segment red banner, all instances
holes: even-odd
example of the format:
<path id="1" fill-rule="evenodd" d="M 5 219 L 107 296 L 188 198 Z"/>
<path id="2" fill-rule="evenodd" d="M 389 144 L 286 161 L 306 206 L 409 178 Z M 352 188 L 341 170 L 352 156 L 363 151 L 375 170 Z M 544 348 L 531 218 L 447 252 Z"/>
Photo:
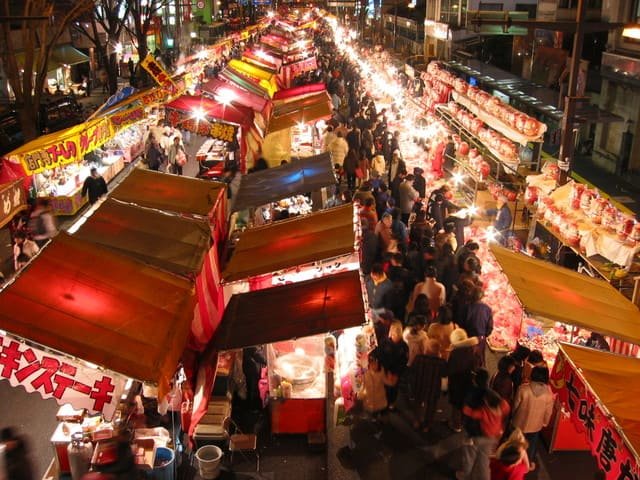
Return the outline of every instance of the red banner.
<path id="1" fill-rule="evenodd" d="M 568 359 L 561 349 L 557 356 L 551 375 L 551 386 L 564 406 L 570 413 L 571 417 L 579 432 L 584 433 L 590 446 L 592 454 L 596 459 L 599 467 L 605 474 L 606 480 L 640 480 L 640 469 L 637 461 L 613 422 L 609 419 L 609 414 L 605 411 L 592 390 Z"/>
<path id="2" fill-rule="evenodd" d="M 207 119 L 203 119 L 199 120 L 194 118 L 188 114 L 173 110 L 167 110 L 167 120 L 171 125 L 203 136 L 207 136 L 228 142 L 232 142 L 237 139 L 238 130 L 238 126 L 223 122 Z"/>

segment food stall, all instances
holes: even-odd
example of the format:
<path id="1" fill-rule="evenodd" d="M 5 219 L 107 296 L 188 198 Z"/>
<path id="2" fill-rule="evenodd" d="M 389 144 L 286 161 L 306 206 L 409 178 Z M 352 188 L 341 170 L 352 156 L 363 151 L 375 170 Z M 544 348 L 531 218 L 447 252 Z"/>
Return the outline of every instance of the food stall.
<path id="1" fill-rule="evenodd" d="M 44 398 L 54 398 L 60 405 L 69 404 L 79 413 L 62 418 L 52 438 L 56 455 L 57 473 L 68 473 L 70 466 L 66 448 L 73 432 L 82 432 L 96 443 L 95 452 L 101 451 L 101 441 L 108 443 L 118 422 L 127 422 L 129 412 L 121 410 L 121 400 L 135 379 L 157 385 L 160 399 L 166 394 L 187 341 L 195 298 L 191 282 L 101 246 L 60 233 L 0 293 L 0 347 L 3 357 L 12 360 L 1 373 L 0 377 L 31 392 L 37 392 Z M 134 460 L 142 467 L 153 468 L 153 458 L 149 459 L 148 449 L 143 448 L 143 454 Z M 36 284 L 47 287 L 33 290 Z"/>
<path id="2" fill-rule="evenodd" d="M 550 376 L 550 383 L 588 448 L 596 459 L 598 466 L 607 480 L 631 480 L 640 477 L 640 425 L 637 414 L 637 399 L 640 394 L 640 384 L 637 380 L 640 373 L 640 360 L 568 344 L 561 344 L 559 353 Z"/>
<path id="3" fill-rule="evenodd" d="M 40 137 L 6 155 L 6 161 L 16 163 L 20 162 L 26 174 L 32 177 L 34 189 L 38 197 L 50 198 L 54 214 L 61 215 L 73 215 L 86 203 L 86 198 L 80 194 L 84 180 L 90 175 L 90 169 L 94 166 L 108 183 L 124 166 L 124 158 L 115 152 L 102 151 L 99 155 L 91 154 L 113 137 L 113 127 L 108 119 L 100 119 L 84 123 L 65 130 Z"/>
<path id="4" fill-rule="evenodd" d="M 183 95 L 165 105 L 167 122 L 175 127 L 187 130 L 216 140 L 208 149 L 201 152 L 206 162 L 201 167 L 205 171 L 218 165 L 226 159 L 237 164 L 241 172 L 245 173 L 248 165 L 252 165 L 259 152 L 262 141 L 262 134 L 254 120 L 254 113 L 251 108 L 231 103 L 221 103 L 202 96 Z M 214 153 L 212 147 L 225 147 L 216 149 Z"/>
<path id="5" fill-rule="evenodd" d="M 267 127 L 263 148 L 263 156 L 271 164 L 277 165 L 282 159 L 288 159 L 292 157 L 306 157 L 320 153 L 320 139 L 317 132 L 316 124 L 321 121 L 330 118 L 333 111 L 330 98 L 322 84 L 313 84 L 307 86 L 294 88 L 279 92 L 274 96 L 272 112 Z"/>
<path id="6" fill-rule="evenodd" d="M 324 372 L 325 333 L 363 324 L 365 320 L 365 310 L 360 273 L 356 271 L 347 271 L 318 278 L 247 293 L 233 295 L 229 301 L 220 327 L 213 340 L 215 347 L 224 350 L 266 344 L 268 355 L 269 405 L 271 416 L 271 432 L 276 433 L 309 433 L 325 431 L 327 388 Z M 273 309 L 274 304 L 280 308 Z"/>
<path id="7" fill-rule="evenodd" d="M 483 281 L 486 285 L 485 299 L 494 310 L 494 331 L 488 340 L 490 345 L 504 345 L 513 350 L 517 342 L 530 348 L 542 351 L 544 357 L 550 365 L 557 356 L 559 342 L 583 342 L 584 335 L 593 331 L 605 335 L 610 344 L 617 340 L 632 345 L 640 345 L 640 333 L 637 327 L 640 322 L 640 312 L 637 306 L 628 300 L 608 283 L 544 261 L 492 245 L 489 252 L 495 257 L 494 262 L 483 261 Z M 551 429 L 546 432 L 551 450 L 575 450 L 585 447 L 581 437 L 577 435 L 565 412 L 557 408 Z M 504 273 L 505 278 L 496 278 Z"/>

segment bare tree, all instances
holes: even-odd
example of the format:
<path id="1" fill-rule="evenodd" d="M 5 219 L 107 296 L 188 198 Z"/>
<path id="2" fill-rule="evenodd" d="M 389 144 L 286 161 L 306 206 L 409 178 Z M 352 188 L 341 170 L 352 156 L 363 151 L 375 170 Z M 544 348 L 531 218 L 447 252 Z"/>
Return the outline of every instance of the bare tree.
<path id="1" fill-rule="evenodd" d="M 171 0 L 129 0 L 128 3 L 130 11 L 129 20 L 124 26 L 134 40 L 139 56 L 139 62 L 143 60 L 148 54 L 147 39 L 147 34 L 153 22 L 154 18 L 162 8 L 169 4 Z M 135 79 L 136 83 L 146 76 L 142 71 L 138 63 L 138 68 L 136 68 Z"/>
<path id="2" fill-rule="evenodd" d="M 18 11 L 15 7 L 16 2 L 8 0 L 0 0 L 0 16 L 11 18 L 12 16 L 19 15 L 20 19 L 14 22 L 6 21 L 0 23 L 0 37 L 5 48 L 0 47 L 0 52 L 8 82 L 13 91 L 22 131 L 26 141 L 36 138 L 39 134 L 38 127 L 38 116 L 41 98 L 47 77 L 49 60 L 54 47 L 62 34 L 72 21 L 86 11 L 93 7 L 94 0 L 70 0 L 66 1 L 46 0 L 22 0 Z M 22 57 L 20 62 L 16 54 L 22 49 Z M 47 20 L 35 20 L 34 17 L 47 17 Z M 12 37 L 12 29 L 17 33 L 18 38 Z M 18 46 L 16 40 L 20 40 Z"/>
<path id="3" fill-rule="evenodd" d="M 129 14 L 129 2 L 125 0 L 96 0 L 95 8 L 71 24 L 71 29 L 86 38 L 94 45 L 96 53 L 107 74 L 109 94 L 114 94 L 117 90 L 118 78 L 117 54 L 113 48 L 121 40 L 121 34 L 125 24 L 125 20 Z M 103 40 L 102 31 L 106 38 L 106 44 Z"/>

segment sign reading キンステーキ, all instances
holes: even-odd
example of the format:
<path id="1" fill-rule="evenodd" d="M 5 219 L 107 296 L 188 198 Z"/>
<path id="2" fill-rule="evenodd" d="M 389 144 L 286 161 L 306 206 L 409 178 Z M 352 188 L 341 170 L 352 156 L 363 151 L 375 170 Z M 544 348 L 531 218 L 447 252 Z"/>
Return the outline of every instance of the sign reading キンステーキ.
<path id="1" fill-rule="evenodd" d="M 118 374 L 106 372 L 86 366 L 80 361 L 73 361 L 54 354 L 27 345 L 9 336 L 0 336 L 0 379 L 8 380 L 13 387 L 21 385 L 29 392 L 37 392 L 44 398 L 55 398 L 59 404 L 69 403 L 76 409 L 84 408 L 92 412 L 102 413 L 108 421 L 112 418 L 125 387 L 126 377 Z"/>

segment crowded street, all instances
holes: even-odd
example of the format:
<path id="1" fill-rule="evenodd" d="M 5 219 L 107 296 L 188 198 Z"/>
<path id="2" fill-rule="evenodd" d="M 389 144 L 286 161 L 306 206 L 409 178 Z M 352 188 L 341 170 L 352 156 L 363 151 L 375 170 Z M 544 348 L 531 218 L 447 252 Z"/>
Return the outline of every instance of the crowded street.
<path id="1" fill-rule="evenodd" d="M 640 475 L 638 415 L 634 403 L 640 366 L 639 287 L 640 222 L 628 206 L 571 173 L 571 165 L 544 153 L 551 128 L 541 116 L 521 110 L 455 69 L 453 63 L 434 59 L 415 69 L 382 45 L 366 42 L 356 23 L 318 8 L 280 8 L 217 40 L 175 55 L 140 55 L 120 45 L 123 67 L 113 83 L 118 93 L 89 93 L 81 103 L 83 122 L 41 135 L 1 155 L 0 190 L 4 203 L 0 319 L 0 442 L 0 480 L 179 480 L 224 478 L 545 480 L 580 479 L 634 480 Z"/>

